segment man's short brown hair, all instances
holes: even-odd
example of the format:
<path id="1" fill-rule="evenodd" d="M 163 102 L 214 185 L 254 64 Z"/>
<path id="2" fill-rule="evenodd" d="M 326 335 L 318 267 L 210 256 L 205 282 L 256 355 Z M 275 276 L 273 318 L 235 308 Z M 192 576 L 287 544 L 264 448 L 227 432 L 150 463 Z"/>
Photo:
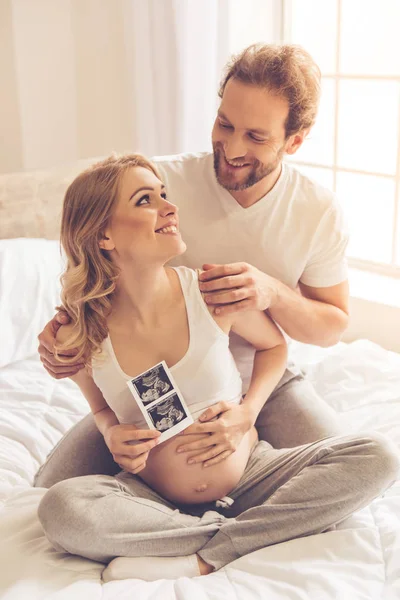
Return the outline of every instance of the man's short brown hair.
<path id="1" fill-rule="evenodd" d="M 309 129 L 314 125 L 317 114 L 320 96 L 320 84 L 321 74 L 319 68 L 309 54 L 299 45 L 273 45 L 253 44 L 237 55 L 227 64 L 225 73 L 219 89 L 219 95 L 221 99 L 228 80 L 232 78 L 243 83 L 264 88 L 286 98 L 289 103 L 289 111 L 285 126 L 286 137 L 305 129 Z"/>

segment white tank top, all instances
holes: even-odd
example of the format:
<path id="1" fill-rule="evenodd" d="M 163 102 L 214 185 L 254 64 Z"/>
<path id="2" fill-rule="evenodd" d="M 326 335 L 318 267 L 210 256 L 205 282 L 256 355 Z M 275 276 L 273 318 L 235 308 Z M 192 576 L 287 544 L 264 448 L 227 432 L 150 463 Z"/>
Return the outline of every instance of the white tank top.
<path id="1" fill-rule="evenodd" d="M 182 359 L 170 368 L 175 381 L 187 404 L 195 421 L 207 407 L 223 400 L 239 404 L 242 397 L 242 381 L 229 347 L 229 335 L 225 334 L 211 316 L 199 290 L 197 272 L 186 267 L 174 268 L 179 277 L 186 305 L 189 328 L 189 347 Z M 102 343 L 101 359 L 94 359 L 92 365 L 93 379 L 101 391 L 106 401 L 121 423 L 133 424 L 142 429 L 149 429 L 127 385 L 127 381 L 137 374 L 129 375 L 122 370 L 115 355 L 109 335 Z"/>

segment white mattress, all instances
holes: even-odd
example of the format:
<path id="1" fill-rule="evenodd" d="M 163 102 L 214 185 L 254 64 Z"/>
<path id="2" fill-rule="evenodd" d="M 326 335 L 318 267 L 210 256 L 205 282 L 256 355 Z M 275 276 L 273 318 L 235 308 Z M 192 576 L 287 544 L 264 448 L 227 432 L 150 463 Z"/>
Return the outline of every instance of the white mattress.
<path id="1" fill-rule="evenodd" d="M 31 488 L 34 474 L 60 436 L 88 411 L 86 404 L 73 382 L 53 380 L 46 374 L 37 357 L 0 368 L 0 600 L 62 600 L 67 599 L 102 600 L 170 600 L 290 599 L 400 600 L 400 481 L 370 506 L 339 525 L 336 530 L 266 548 L 241 558 L 220 571 L 205 577 L 148 583 L 134 579 L 102 584 L 100 578 L 102 564 L 54 551 L 44 536 L 36 515 L 37 505 L 45 490 Z M 400 445 L 400 356 L 386 351 L 369 342 L 359 341 L 349 345 L 341 344 L 328 350 L 296 345 L 294 351 L 300 365 L 308 374 L 320 394 L 343 415 L 346 429 L 353 432 L 373 428 L 387 434 Z"/>

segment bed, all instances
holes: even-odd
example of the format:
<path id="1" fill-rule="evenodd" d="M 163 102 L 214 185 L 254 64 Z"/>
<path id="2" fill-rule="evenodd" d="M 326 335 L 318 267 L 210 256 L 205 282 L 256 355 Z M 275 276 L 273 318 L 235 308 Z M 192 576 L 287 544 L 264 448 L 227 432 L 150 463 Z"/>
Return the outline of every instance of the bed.
<path id="1" fill-rule="evenodd" d="M 153 600 L 234 600 L 279 599 L 398 600 L 400 596 L 400 481 L 365 509 L 339 524 L 334 530 L 259 550 L 232 563 L 220 571 L 204 577 L 161 580 L 151 583 L 132 579 L 101 584 L 101 564 L 75 556 L 56 552 L 46 540 L 36 514 L 38 504 L 46 490 L 32 487 L 33 476 L 50 450 L 64 433 L 88 412 L 88 407 L 75 384 L 67 380 L 55 381 L 44 371 L 36 353 L 37 334 L 53 313 L 59 294 L 58 278 L 62 266 L 57 237 L 60 203 L 66 186 L 73 176 L 91 161 L 81 161 L 64 169 L 0 176 L 0 244 L 0 600 L 128 599 Z M 291 350 L 299 365 L 312 381 L 318 391 L 342 416 L 345 431 L 376 430 L 385 433 L 400 446 L 400 355 L 389 352 L 366 340 L 359 340 L 349 344 L 341 343 L 332 348 L 323 349 L 295 343 Z"/>

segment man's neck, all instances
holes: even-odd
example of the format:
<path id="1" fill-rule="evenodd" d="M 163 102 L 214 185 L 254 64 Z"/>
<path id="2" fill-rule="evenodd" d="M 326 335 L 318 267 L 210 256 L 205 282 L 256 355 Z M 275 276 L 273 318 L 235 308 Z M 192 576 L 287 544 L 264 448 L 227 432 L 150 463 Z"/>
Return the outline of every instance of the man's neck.
<path id="1" fill-rule="evenodd" d="M 280 176 L 282 168 L 282 163 L 280 163 L 275 170 L 258 182 L 252 186 L 242 191 L 231 191 L 229 192 L 233 197 L 243 208 L 247 208 L 255 204 L 273 189 Z"/>

